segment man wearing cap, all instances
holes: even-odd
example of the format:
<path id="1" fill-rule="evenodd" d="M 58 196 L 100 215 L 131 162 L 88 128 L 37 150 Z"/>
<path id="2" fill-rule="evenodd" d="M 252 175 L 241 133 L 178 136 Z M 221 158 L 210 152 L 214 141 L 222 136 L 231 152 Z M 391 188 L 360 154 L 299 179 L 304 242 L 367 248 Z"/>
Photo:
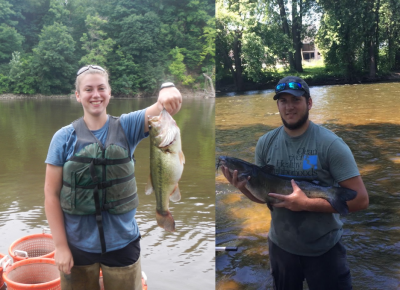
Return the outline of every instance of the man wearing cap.
<path id="1" fill-rule="evenodd" d="M 339 215 L 326 200 L 318 198 L 308 198 L 292 179 L 293 193 L 285 196 L 278 193 L 270 193 L 270 195 L 283 201 L 274 205 L 271 215 L 271 225 L 269 235 L 269 254 L 272 274 L 274 282 L 274 289 L 284 290 L 303 289 L 303 279 L 308 283 L 309 289 L 333 290 L 352 289 L 350 271 L 346 258 L 346 250 L 341 242 L 343 230 Z M 295 179 L 303 179 L 316 182 L 323 186 L 341 186 L 357 191 L 356 198 L 347 202 L 350 213 L 367 208 L 369 203 L 368 194 L 351 151 L 344 141 L 328 129 L 315 124 L 309 120 L 309 111 L 312 107 L 312 101 L 308 85 L 303 79 L 293 76 L 289 76 L 280 80 L 276 86 L 274 100 L 277 100 L 277 106 L 284 125 L 267 133 L 259 139 L 256 147 L 255 158 L 257 166 L 274 165 L 274 174 Z M 239 182 L 237 178 L 237 172 L 230 174 L 228 168 L 223 168 L 223 172 L 228 181 L 243 192 L 248 191 L 245 187 L 246 181 Z"/>

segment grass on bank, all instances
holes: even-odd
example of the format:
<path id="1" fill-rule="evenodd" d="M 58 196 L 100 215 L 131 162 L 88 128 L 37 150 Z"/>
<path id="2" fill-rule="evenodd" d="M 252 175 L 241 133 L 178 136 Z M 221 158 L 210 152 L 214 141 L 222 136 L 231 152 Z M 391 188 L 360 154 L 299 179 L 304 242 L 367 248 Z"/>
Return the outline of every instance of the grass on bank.
<path id="1" fill-rule="evenodd" d="M 344 77 L 339 74 L 327 70 L 322 58 L 319 60 L 303 61 L 302 66 L 303 64 L 303 72 L 299 73 L 300 72 L 293 72 L 289 71 L 286 67 L 281 67 L 276 70 L 279 76 L 279 79 L 288 75 L 293 74 L 302 78 L 305 80 L 316 82 L 325 80 L 329 78 Z"/>

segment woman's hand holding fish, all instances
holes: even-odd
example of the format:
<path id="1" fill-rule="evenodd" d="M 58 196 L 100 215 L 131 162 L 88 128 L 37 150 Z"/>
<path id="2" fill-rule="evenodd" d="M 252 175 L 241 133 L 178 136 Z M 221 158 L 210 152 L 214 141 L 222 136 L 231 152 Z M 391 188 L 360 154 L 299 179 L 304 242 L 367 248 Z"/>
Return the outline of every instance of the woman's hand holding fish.
<path id="1" fill-rule="evenodd" d="M 299 187 L 293 179 L 291 181 L 293 191 L 294 192 L 288 195 L 284 195 L 275 193 L 269 193 L 269 196 L 276 198 L 282 201 L 282 202 L 271 204 L 275 207 L 283 207 L 288 209 L 292 211 L 300 211 L 307 210 L 307 205 L 310 200 L 306 195 Z"/>
<path id="2" fill-rule="evenodd" d="M 177 88 L 173 87 L 167 87 L 169 88 L 164 88 L 160 91 L 159 96 L 157 102 L 157 107 L 159 110 L 158 114 L 154 114 L 157 115 L 165 108 L 171 116 L 175 114 L 180 110 L 182 102 L 182 98 L 181 94 Z"/>

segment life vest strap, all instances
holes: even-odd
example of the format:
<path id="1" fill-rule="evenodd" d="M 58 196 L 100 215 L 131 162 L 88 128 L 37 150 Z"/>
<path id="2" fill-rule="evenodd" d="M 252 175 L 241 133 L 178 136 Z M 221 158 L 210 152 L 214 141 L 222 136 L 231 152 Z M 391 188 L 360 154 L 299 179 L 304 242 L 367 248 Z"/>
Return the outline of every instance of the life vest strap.
<path id="1" fill-rule="evenodd" d="M 72 156 L 69 160 L 69 161 L 73 161 L 81 163 L 91 163 L 95 165 L 117 165 L 127 163 L 131 161 L 131 157 L 129 157 L 118 159 L 97 158 L 86 157 L 78 156 Z"/>
<path id="2" fill-rule="evenodd" d="M 107 210 L 112 209 L 119 205 L 126 203 L 136 198 L 137 197 L 137 193 L 134 193 L 134 194 L 125 198 L 112 202 L 107 203 L 103 205 L 103 210 Z"/>
<path id="3" fill-rule="evenodd" d="M 114 185 L 126 182 L 134 178 L 135 176 L 134 172 L 133 174 L 127 176 L 123 178 L 117 179 L 112 180 L 98 183 L 84 186 L 76 185 L 75 184 L 75 188 L 88 189 L 94 189 L 97 185 L 98 187 L 98 189 L 102 189 L 113 186 Z M 63 185 L 67 187 L 71 187 L 71 184 L 65 181 L 63 181 Z"/>
<path id="4" fill-rule="evenodd" d="M 96 221 L 99 232 L 100 241 L 101 243 L 102 253 L 103 255 L 106 251 L 106 247 L 104 231 L 102 220 L 101 209 L 100 203 L 99 192 L 97 187 L 95 187 L 93 193 L 93 197 L 95 202 L 96 212 Z"/>

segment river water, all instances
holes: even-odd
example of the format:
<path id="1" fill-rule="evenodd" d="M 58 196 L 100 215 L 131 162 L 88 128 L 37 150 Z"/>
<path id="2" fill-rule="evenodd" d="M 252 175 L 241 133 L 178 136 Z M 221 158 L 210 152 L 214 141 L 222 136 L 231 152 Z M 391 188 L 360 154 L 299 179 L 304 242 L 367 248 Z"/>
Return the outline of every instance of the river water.
<path id="1" fill-rule="evenodd" d="M 400 83 L 381 83 L 379 84 L 312 87 L 313 106 L 310 112 L 310 120 L 333 131 L 347 143 L 352 151 L 369 194 L 370 202 L 368 209 L 350 214 L 342 218 L 344 225 L 344 234 L 342 240 L 346 248 L 352 276 L 354 289 L 400 289 L 400 101 Z M 270 214 L 267 206 L 254 203 L 249 200 L 226 181 L 219 171 L 216 175 L 216 245 L 221 246 L 238 246 L 238 252 L 218 252 L 216 256 L 216 288 L 233 290 L 246 289 L 272 289 L 272 281 L 270 273 L 267 238 L 270 222 Z M 239 95 L 234 94 L 218 97 L 216 101 L 216 158 L 220 155 L 228 155 L 246 160 L 254 163 L 254 152 L 257 139 L 268 131 L 282 124 L 271 90 L 249 92 Z"/>
<path id="2" fill-rule="evenodd" d="M 142 255 L 142 270 L 147 274 L 149 289 L 215 289 L 215 170 L 214 99 L 204 99 L 184 98 L 181 111 L 174 118 L 181 130 L 183 151 L 186 158 L 185 168 L 179 185 L 182 197 L 181 201 L 170 204 L 170 209 L 176 222 L 176 232 L 169 233 L 158 227 L 155 218 L 155 199 L 154 194 L 148 196 L 143 193 L 149 174 L 149 137 L 142 141 L 135 150 L 136 166 L 135 170 L 140 202 L 136 217 L 142 237 L 141 243 Z M 0 100 L 0 253 L 7 254 L 9 245 L 16 240 L 27 235 L 41 232 L 41 226 L 48 226 L 44 210 L 44 195 L 43 191 L 45 168 L 44 162 L 52 136 L 60 128 L 72 122 L 83 114 L 81 105 L 74 99 L 18 99 L 16 100 Z M 157 99 L 112 99 L 106 111 L 113 116 L 147 107 Z"/>

